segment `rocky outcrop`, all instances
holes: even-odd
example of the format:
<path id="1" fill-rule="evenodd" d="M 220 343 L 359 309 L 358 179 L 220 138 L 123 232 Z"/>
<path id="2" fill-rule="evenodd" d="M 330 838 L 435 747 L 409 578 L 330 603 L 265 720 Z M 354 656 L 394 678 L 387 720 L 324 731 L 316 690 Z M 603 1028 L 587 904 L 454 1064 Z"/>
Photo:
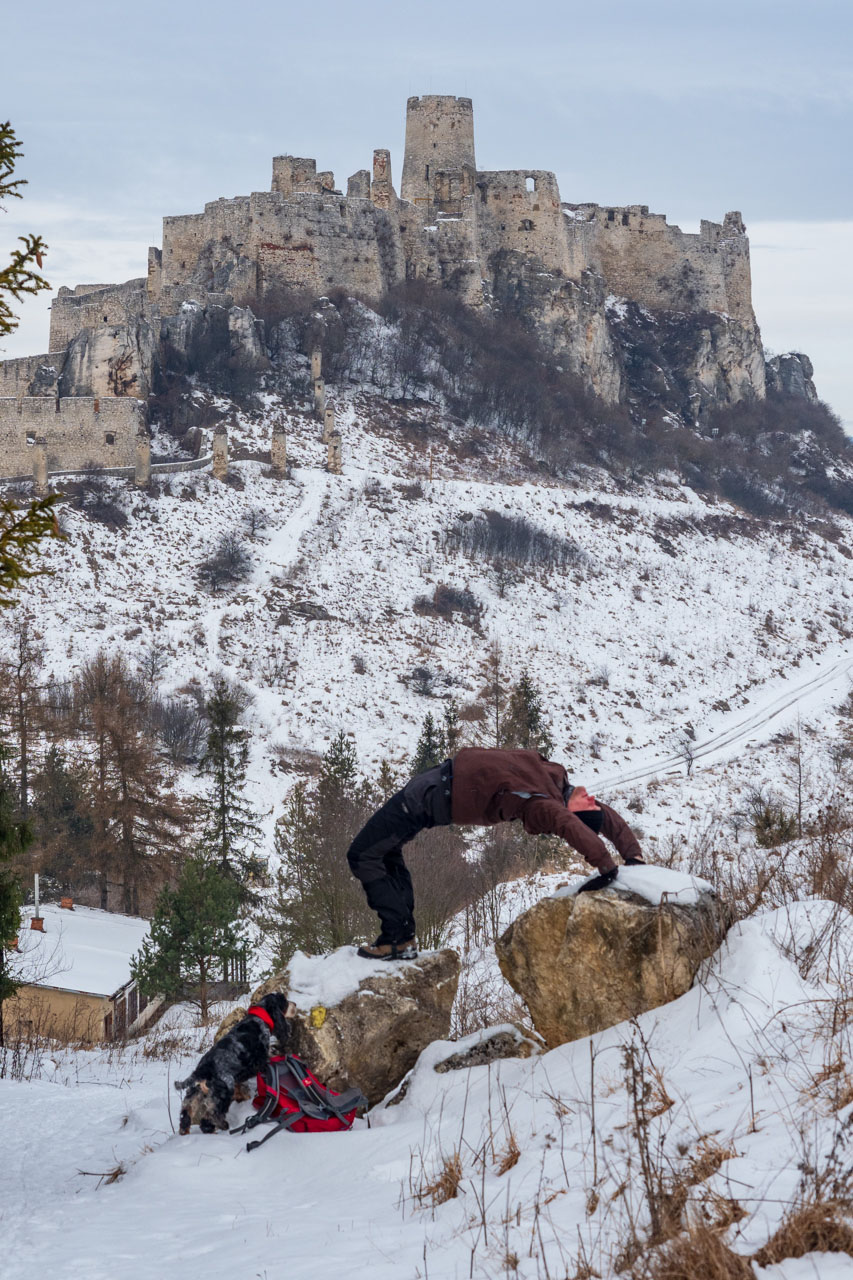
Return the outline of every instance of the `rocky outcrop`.
<path id="1" fill-rule="evenodd" d="M 672 1000 L 690 988 L 701 962 L 717 948 L 725 932 L 719 901 L 708 886 L 690 892 L 664 891 L 659 902 L 621 887 L 576 895 L 566 891 L 540 901 L 515 921 L 495 944 L 502 974 L 526 1002 L 535 1028 L 550 1047 L 587 1036 Z M 689 879 L 657 868 L 631 869 L 635 876 L 674 876 L 682 882 Z"/>
<path id="2" fill-rule="evenodd" d="M 768 392 L 793 396 L 815 403 L 819 400 L 813 380 L 814 369 L 810 358 L 802 353 L 792 352 L 773 357 L 766 362 L 766 384 Z"/>
<path id="3" fill-rule="evenodd" d="M 392 964 L 356 959 L 353 948 L 342 948 L 326 957 L 295 956 L 288 971 L 267 980 L 251 994 L 253 1002 L 272 990 L 286 991 L 297 1007 L 288 1050 L 303 1058 L 325 1084 L 339 1091 L 356 1084 L 373 1106 L 401 1082 L 428 1043 L 447 1038 L 460 969 L 459 956 L 452 950 L 423 953 L 417 961 Z"/>

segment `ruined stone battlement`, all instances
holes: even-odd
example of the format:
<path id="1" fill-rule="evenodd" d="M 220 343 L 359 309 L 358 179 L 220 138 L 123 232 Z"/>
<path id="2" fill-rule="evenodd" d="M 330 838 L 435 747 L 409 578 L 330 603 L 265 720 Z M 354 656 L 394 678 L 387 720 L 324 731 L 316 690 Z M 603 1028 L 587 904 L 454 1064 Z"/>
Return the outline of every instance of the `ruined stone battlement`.
<path id="1" fill-rule="evenodd" d="M 40 437 L 47 442 L 47 469 L 52 472 L 82 470 L 93 465 L 106 468 L 134 466 L 137 434 L 145 431 L 146 411 L 143 401 L 126 397 L 91 397 L 76 396 L 66 398 L 42 397 L 0 398 L 0 473 L 4 476 L 31 475 L 33 470 L 32 448 Z"/>

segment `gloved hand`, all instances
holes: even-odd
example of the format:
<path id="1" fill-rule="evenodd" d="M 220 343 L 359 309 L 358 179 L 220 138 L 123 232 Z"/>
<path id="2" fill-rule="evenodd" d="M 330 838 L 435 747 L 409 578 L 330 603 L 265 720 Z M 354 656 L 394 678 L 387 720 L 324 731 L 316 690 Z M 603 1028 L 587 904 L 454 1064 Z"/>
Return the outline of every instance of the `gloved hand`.
<path id="1" fill-rule="evenodd" d="M 618 867 L 614 867 L 608 871 L 604 872 L 588 881 L 579 888 L 578 893 L 599 890 L 611 884 L 617 878 L 618 872 Z"/>
<path id="2" fill-rule="evenodd" d="M 634 866 L 635 865 L 647 865 L 644 858 L 634 857 L 623 858 L 624 865 Z"/>

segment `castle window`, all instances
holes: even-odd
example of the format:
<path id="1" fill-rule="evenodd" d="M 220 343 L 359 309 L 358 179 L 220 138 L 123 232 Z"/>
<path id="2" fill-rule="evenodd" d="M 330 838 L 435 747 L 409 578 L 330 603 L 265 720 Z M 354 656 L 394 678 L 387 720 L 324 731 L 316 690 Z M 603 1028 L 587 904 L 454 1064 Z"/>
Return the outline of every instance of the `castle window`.
<path id="1" fill-rule="evenodd" d="M 103 322 L 106 323 L 107 323 L 108 319 L 108 317 L 109 316 L 105 315 L 103 317 Z"/>
<path id="2" fill-rule="evenodd" d="M 621 219 L 621 223 L 624 227 L 629 225 L 629 216 L 627 213 L 623 213 Z"/>
<path id="3" fill-rule="evenodd" d="M 535 189 L 535 180 L 531 177 L 526 177 L 526 188 L 527 192 L 533 192 Z"/>
<path id="4" fill-rule="evenodd" d="M 105 432 L 105 444 L 110 445 L 115 445 L 115 434 L 112 432 Z"/>
<path id="5" fill-rule="evenodd" d="M 430 168 L 428 164 L 425 167 L 425 180 L 428 181 L 429 179 Z"/>
<path id="6" fill-rule="evenodd" d="M 534 224 L 532 220 L 528 219 L 523 219 L 520 224 L 519 230 L 526 232 L 530 232 L 534 230 Z"/>
<path id="7" fill-rule="evenodd" d="M 608 210 L 607 221 L 611 222 L 615 221 L 615 211 L 611 209 L 612 210 Z"/>
<path id="8" fill-rule="evenodd" d="M 27 431 L 26 436 L 26 441 L 27 445 L 35 445 L 36 435 L 34 431 Z"/>

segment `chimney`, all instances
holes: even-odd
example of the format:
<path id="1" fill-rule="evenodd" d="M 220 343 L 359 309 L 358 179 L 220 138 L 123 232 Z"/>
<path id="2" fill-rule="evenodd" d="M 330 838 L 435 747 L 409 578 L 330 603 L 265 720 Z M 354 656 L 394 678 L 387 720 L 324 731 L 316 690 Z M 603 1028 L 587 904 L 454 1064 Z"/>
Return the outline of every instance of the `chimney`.
<path id="1" fill-rule="evenodd" d="M 39 877 L 37 873 L 34 877 L 34 914 L 30 922 L 30 928 L 35 931 L 44 932 L 43 919 L 39 914 Z"/>

